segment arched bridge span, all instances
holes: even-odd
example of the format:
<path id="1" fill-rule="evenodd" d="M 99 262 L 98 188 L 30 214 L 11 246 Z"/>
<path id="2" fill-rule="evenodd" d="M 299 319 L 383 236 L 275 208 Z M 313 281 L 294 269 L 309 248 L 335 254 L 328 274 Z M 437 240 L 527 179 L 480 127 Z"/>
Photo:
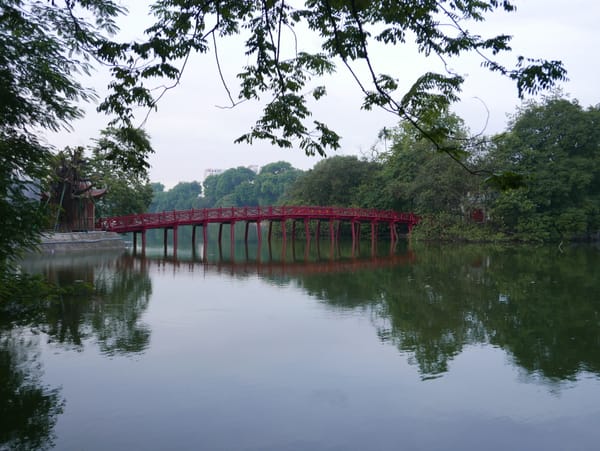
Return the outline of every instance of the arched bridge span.
<path id="1" fill-rule="evenodd" d="M 138 214 L 99 219 L 96 225 L 98 229 L 120 233 L 134 232 L 134 249 L 137 241 L 137 232 L 142 234 L 142 249 L 145 249 L 145 231 L 151 229 L 165 229 L 165 248 L 167 230 L 173 229 L 174 253 L 177 248 L 177 227 L 182 226 L 193 226 L 192 240 L 195 247 L 196 226 L 202 227 L 203 231 L 204 248 L 206 249 L 208 224 L 219 224 L 219 243 L 221 242 L 222 228 L 223 224 L 230 224 L 230 232 L 232 246 L 234 241 L 234 225 L 238 222 L 246 222 L 246 240 L 248 235 L 248 224 L 256 222 L 259 242 L 261 238 L 260 224 L 268 221 L 269 229 L 268 237 L 270 241 L 273 222 L 282 222 L 283 239 L 286 239 L 285 221 L 292 220 L 292 232 L 294 236 L 296 221 L 304 221 L 306 238 L 310 241 L 310 232 L 309 225 L 311 221 L 317 221 L 316 237 L 320 237 L 320 225 L 322 221 L 328 221 L 331 241 L 339 239 L 339 228 L 342 221 L 351 223 L 353 244 L 359 239 L 361 223 L 370 223 L 372 240 L 375 240 L 377 224 L 384 223 L 389 225 L 391 241 L 397 241 L 397 224 L 405 224 L 410 232 L 420 219 L 418 215 L 385 210 L 354 208 L 314 206 L 268 206 L 266 207 L 236 207 L 197 209 Z"/>

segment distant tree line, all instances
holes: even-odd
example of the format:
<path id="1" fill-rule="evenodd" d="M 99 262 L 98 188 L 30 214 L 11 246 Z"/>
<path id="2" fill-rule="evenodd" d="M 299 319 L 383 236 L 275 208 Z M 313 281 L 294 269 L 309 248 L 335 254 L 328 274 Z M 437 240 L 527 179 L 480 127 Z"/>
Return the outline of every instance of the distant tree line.
<path id="1" fill-rule="evenodd" d="M 166 192 L 161 184 L 153 184 L 154 198 L 150 207 L 151 211 L 212 207 L 292 204 L 346 206 L 411 211 L 423 216 L 422 224 L 413 231 L 416 239 L 496 241 L 501 240 L 546 241 L 579 238 L 598 238 L 600 230 L 600 106 L 584 108 L 576 101 L 554 95 L 537 102 L 527 103 L 517 111 L 505 132 L 479 141 L 474 146 L 462 119 L 444 110 L 437 118 L 438 127 L 452 131 L 442 150 L 408 124 L 403 122 L 393 129 L 382 132 L 386 148 L 373 150 L 374 157 L 336 156 L 321 160 L 310 170 L 302 171 L 285 162 L 272 163 L 263 167 L 258 174 L 244 167 L 232 168 L 220 174 L 207 177 L 203 183 L 183 182 Z"/>
<path id="2" fill-rule="evenodd" d="M 302 175 L 303 171 L 292 167 L 288 162 L 280 161 L 264 165 L 258 173 L 246 167 L 231 168 L 222 173 L 206 177 L 202 184 L 196 181 L 190 182 L 180 182 L 168 191 L 161 183 L 152 183 L 154 198 L 148 209 L 152 212 L 198 208 L 268 205 L 277 205 L 285 202 L 286 195 L 298 178 Z"/>

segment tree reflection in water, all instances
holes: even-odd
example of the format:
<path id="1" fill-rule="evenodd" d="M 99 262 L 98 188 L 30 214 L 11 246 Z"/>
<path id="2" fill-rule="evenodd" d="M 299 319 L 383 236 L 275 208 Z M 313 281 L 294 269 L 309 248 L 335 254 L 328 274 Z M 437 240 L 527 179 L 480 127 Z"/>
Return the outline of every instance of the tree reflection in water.
<path id="1" fill-rule="evenodd" d="M 141 321 L 141 317 L 147 308 L 152 291 L 151 280 L 142 263 L 125 253 L 117 258 L 114 252 L 92 256 L 67 256 L 51 259 L 39 259 L 28 263 L 28 270 L 42 272 L 48 280 L 59 289 L 57 297 L 45 311 L 40 327 L 43 332 L 47 333 L 51 340 L 65 347 L 80 348 L 86 340 L 92 340 L 99 346 L 102 352 L 110 355 L 121 354 L 141 353 L 148 347 L 150 338 L 150 328 Z"/>
<path id="2" fill-rule="evenodd" d="M 53 431 L 57 418 L 62 412 L 64 401 L 61 396 L 59 388 L 51 388 L 41 383 L 42 369 L 39 360 L 38 336 L 27 333 L 21 329 L 0 332 L 0 449 L 15 450 L 45 450 L 53 447 L 55 437 Z"/>
<path id="3" fill-rule="evenodd" d="M 337 255 L 335 259 L 322 258 L 314 253 L 303 259 L 271 260 L 268 256 L 252 261 L 245 256 L 236 262 L 226 261 L 207 262 L 160 260 L 162 265 L 187 265 L 187 271 L 195 267 L 241 278 L 257 275 L 268 282 L 279 285 L 294 284 L 333 309 L 368 310 L 381 341 L 392 343 L 418 367 L 423 379 L 439 377 L 449 371 L 449 362 L 470 345 L 490 344 L 501 348 L 511 356 L 513 362 L 533 378 L 542 377 L 547 383 L 575 379 L 583 370 L 600 376 L 600 255 L 595 248 L 582 246 L 562 252 L 554 247 L 425 246 L 412 251 L 403 250 L 399 254 L 374 258 L 352 258 Z"/>
<path id="4" fill-rule="evenodd" d="M 21 450 L 42 450 L 52 448 L 54 439 L 53 429 L 65 403 L 58 388 L 52 388 L 41 384 L 43 369 L 39 358 L 40 352 L 39 340 L 43 337 L 55 346 L 78 349 L 89 343 L 96 343 L 104 354 L 113 355 L 117 354 L 126 355 L 142 353 L 149 346 L 150 328 L 141 322 L 141 317 L 148 305 L 152 290 L 150 278 L 143 264 L 129 256 L 109 253 L 90 256 L 66 256 L 50 258 L 40 257 L 23 262 L 22 266 L 25 272 L 42 274 L 55 288 L 47 299 L 30 299 L 26 305 L 16 305 L 23 300 L 6 300 L 0 312 L 0 449 Z"/>

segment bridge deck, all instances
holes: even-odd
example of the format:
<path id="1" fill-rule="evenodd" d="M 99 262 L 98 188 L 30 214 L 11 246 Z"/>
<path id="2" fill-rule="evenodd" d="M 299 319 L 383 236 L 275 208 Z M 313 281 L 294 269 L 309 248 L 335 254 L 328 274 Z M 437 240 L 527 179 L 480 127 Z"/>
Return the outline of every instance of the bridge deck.
<path id="1" fill-rule="evenodd" d="M 171 228 L 186 225 L 205 225 L 211 223 L 228 224 L 242 221 L 250 222 L 298 220 L 323 220 L 378 223 L 383 222 L 391 224 L 407 224 L 410 229 L 419 222 L 419 217 L 412 213 L 400 213 L 392 211 L 371 209 L 335 207 L 305 206 L 270 206 L 266 207 L 240 207 L 197 209 L 138 214 L 117 217 L 101 218 L 97 224 L 97 228 L 108 231 L 122 233 L 135 232 L 158 228 Z"/>

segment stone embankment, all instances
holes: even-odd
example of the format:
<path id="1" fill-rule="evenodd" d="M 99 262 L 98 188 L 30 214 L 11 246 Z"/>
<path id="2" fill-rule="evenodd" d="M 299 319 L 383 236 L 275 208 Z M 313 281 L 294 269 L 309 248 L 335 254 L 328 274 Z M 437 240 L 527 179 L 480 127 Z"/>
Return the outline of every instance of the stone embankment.
<path id="1" fill-rule="evenodd" d="M 44 254 L 49 254 L 71 252 L 92 252 L 98 250 L 116 250 L 125 249 L 126 243 L 119 234 L 113 232 L 95 231 L 89 232 L 51 233 L 43 234 L 39 248 L 40 252 Z"/>

